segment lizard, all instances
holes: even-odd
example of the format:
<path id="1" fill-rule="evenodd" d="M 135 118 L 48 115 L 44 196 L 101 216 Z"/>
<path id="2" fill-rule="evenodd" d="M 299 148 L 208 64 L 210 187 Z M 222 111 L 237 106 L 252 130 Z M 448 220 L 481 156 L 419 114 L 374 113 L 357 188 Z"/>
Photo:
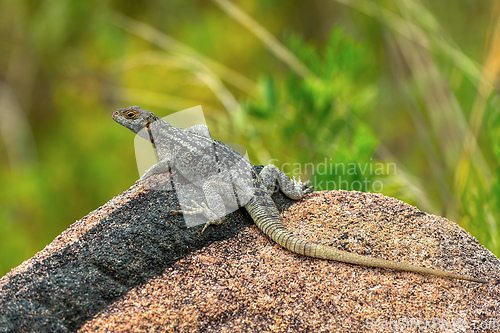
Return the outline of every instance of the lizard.
<path id="1" fill-rule="evenodd" d="M 157 154 L 158 162 L 145 172 L 138 181 L 142 181 L 154 175 L 168 172 L 177 173 L 186 179 L 202 192 L 206 202 L 199 203 L 192 200 L 191 205 L 181 204 L 181 213 L 189 215 L 203 215 L 207 221 L 202 232 L 210 225 L 223 223 L 227 204 L 245 208 L 259 229 L 275 242 L 290 251 L 305 256 L 342 262 L 357 265 L 412 272 L 481 283 L 488 282 L 482 279 L 400 262 L 366 256 L 341 250 L 334 247 L 310 242 L 299 238 L 288 231 L 271 197 L 276 185 L 285 195 L 294 200 L 298 200 L 311 191 L 310 182 L 302 182 L 300 178 L 289 178 L 274 165 L 267 165 L 258 174 L 253 168 L 252 164 L 241 154 L 223 143 L 211 138 L 207 125 L 196 125 L 186 129 L 178 128 L 165 121 L 153 113 L 135 106 L 115 110 L 111 115 L 114 121 L 151 142 Z"/>

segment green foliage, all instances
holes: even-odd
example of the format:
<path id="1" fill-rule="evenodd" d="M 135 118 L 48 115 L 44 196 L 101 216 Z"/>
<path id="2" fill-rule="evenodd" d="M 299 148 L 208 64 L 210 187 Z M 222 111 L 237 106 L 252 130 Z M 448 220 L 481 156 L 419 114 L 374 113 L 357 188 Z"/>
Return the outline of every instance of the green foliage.
<path id="1" fill-rule="evenodd" d="M 244 144 L 253 163 L 273 163 L 293 175 L 311 179 L 318 190 L 339 188 L 382 192 L 418 206 L 421 210 L 448 217 L 465 227 L 495 254 L 500 253 L 498 222 L 500 202 L 500 105 L 486 74 L 498 72 L 495 48 L 488 48 L 497 39 L 491 20 L 494 3 L 461 0 L 445 3 L 421 0 L 399 2 L 359 0 L 310 4 L 306 2 L 244 1 L 231 2 L 255 21 L 244 25 L 241 17 L 230 17 L 214 3 L 202 1 L 98 2 L 16 1 L 0 2 L 0 120 L 0 276 L 41 249 L 69 225 L 130 186 L 138 176 L 133 153 L 133 135 L 111 121 L 110 112 L 116 108 L 135 104 L 163 115 L 201 104 L 212 132 L 217 139 Z M 490 66 L 484 71 L 476 63 L 492 58 Z M 262 30 L 277 40 L 269 39 Z"/>
<path id="2" fill-rule="evenodd" d="M 260 82 L 258 96 L 244 104 L 243 109 L 246 127 L 239 128 L 240 133 L 245 133 L 250 155 L 263 164 L 272 162 L 290 175 L 301 176 L 308 175 L 317 190 L 329 190 L 352 186 L 359 190 L 370 190 L 365 187 L 358 186 L 359 182 L 370 184 L 376 180 L 376 175 L 370 172 L 372 157 L 377 146 L 378 139 L 363 120 L 373 104 L 376 97 L 376 88 L 370 82 L 377 70 L 370 65 L 368 51 L 361 45 L 345 35 L 342 30 L 338 29 L 333 31 L 323 50 L 304 42 L 300 37 L 293 35 L 289 38 L 289 48 L 305 66 L 313 73 L 305 79 L 290 70 L 283 76 L 264 77 Z"/>
<path id="3" fill-rule="evenodd" d="M 243 108 L 244 116 L 251 119 L 247 129 L 240 130 L 248 133 L 248 138 L 269 137 L 273 145 L 255 148 L 250 144 L 250 151 L 257 155 L 264 149 L 278 154 L 278 159 L 292 155 L 298 154 L 303 161 L 309 161 L 319 152 L 329 157 L 338 140 L 345 134 L 350 142 L 351 131 L 358 127 L 365 112 L 375 96 L 375 88 L 367 84 L 362 84 L 354 78 L 363 74 L 369 77 L 369 67 L 365 50 L 338 30 L 333 33 L 320 58 L 320 52 L 312 45 L 305 43 L 296 36 L 290 37 L 290 50 L 315 74 L 305 79 L 290 71 L 284 76 L 263 77 L 259 85 L 259 95 L 246 103 Z M 273 141 L 273 137 L 281 139 Z"/>
<path id="4" fill-rule="evenodd" d="M 471 174 L 467 182 L 466 188 L 461 198 L 462 202 L 467 202 L 468 204 L 462 206 L 464 219 L 469 230 L 485 244 L 488 248 L 496 253 L 500 252 L 500 232 L 497 218 L 500 205 L 500 101 L 497 95 L 491 95 L 486 106 L 486 119 L 484 133 L 485 141 L 482 146 L 484 152 L 486 148 L 491 149 L 492 156 L 488 156 L 492 167 L 492 180 L 485 182 L 484 175 L 475 173 Z"/>

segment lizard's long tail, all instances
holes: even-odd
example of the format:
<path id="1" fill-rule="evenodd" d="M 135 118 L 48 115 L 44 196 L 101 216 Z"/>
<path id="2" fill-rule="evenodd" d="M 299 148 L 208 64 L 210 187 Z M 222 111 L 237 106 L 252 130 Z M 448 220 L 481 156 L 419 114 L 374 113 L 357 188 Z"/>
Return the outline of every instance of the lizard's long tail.
<path id="1" fill-rule="evenodd" d="M 456 274 L 436 269 L 432 269 L 409 264 L 364 256 L 340 250 L 329 246 L 313 243 L 300 239 L 293 235 L 286 229 L 279 213 L 273 202 L 269 197 L 256 195 L 245 205 L 245 207 L 255 222 L 257 226 L 275 242 L 289 250 L 295 253 L 311 257 L 338 261 L 358 265 L 376 267 L 427 274 L 482 283 L 487 283 L 487 281 L 464 275 Z"/>

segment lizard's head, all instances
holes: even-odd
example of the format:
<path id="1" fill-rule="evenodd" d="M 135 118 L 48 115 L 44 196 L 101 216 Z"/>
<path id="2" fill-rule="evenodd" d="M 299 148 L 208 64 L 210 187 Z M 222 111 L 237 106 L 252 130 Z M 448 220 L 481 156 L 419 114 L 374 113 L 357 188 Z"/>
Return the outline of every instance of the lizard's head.
<path id="1" fill-rule="evenodd" d="M 118 109 L 113 112 L 112 115 L 113 120 L 137 134 L 148 140 L 151 140 L 150 126 L 154 122 L 158 120 L 158 117 L 152 113 L 137 106 L 130 106 L 130 107 Z"/>

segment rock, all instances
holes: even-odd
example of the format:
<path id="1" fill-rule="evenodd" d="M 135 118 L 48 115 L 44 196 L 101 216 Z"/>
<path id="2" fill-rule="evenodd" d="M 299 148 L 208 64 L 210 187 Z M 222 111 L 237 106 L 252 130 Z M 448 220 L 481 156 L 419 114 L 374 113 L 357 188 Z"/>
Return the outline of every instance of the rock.
<path id="1" fill-rule="evenodd" d="M 277 245 L 253 225 L 248 214 L 241 209 L 229 215 L 225 224 L 210 227 L 200 235 L 201 226 L 186 229 L 181 215 L 172 213 L 178 205 L 174 192 L 147 190 L 142 186 L 134 186 L 72 225 L 44 249 L 0 279 L 0 331 L 47 331 L 54 332 L 77 331 L 200 331 L 333 331 L 354 330 L 411 328 L 416 325 L 439 331 L 447 327 L 435 325 L 458 325 L 465 330 L 499 324 L 499 260 L 459 226 L 441 217 L 430 215 L 395 199 L 376 194 L 343 191 L 315 192 L 299 202 L 294 202 L 277 193 L 274 197 L 289 229 L 299 237 L 360 254 L 426 266 L 487 279 L 489 283 L 483 284 L 308 258 L 290 252 Z"/>

